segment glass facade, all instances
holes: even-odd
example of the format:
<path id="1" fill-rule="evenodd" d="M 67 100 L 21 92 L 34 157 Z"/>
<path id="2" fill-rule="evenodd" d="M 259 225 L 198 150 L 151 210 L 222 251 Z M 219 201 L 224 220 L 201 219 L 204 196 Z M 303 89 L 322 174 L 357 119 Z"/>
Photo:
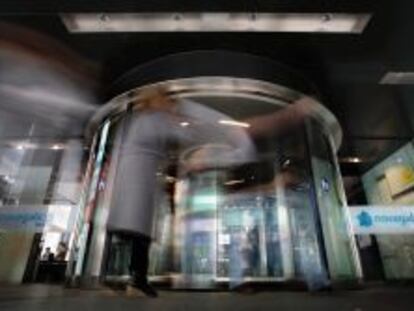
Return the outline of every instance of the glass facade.
<path id="1" fill-rule="evenodd" d="M 347 280 L 354 275 L 363 276 L 357 259 L 357 250 L 354 243 L 352 243 L 352 232 L 350 225 L 346 207 L 346 199 L 336 157 L 332 150 L 332 143 L 328 137 L 316 134 L 317 129 L 314 124 L 310 124 L 311 129 L 315 134 L 311 135 L 311 147 L 315 151 L 311 158 L 313 170 L 317 201 L 319 206 L 320 223 L 325 239 L 325 244 L 326 256 L 330 269 L 331 277 L 337 280 Z"/>
<path id="2" fill-rule="evenodd" d="M 69 244 L 71 237 L 72 225 L 76 216 L 82 172 L 82 162 L 84 151 L 82 142 L 78 139 L 67 139 L 63 140 L 26 137 L 19 139 L 3 139 L 0 144 L 0 269 L 0 282 L 7 283 L 16 283 L 37 281 L 40 274 L 42 259 L 47 248 L 54 254 L 59 253 L 59 243 Z M 66 261 L 66 255 L 61 261 Z"/>

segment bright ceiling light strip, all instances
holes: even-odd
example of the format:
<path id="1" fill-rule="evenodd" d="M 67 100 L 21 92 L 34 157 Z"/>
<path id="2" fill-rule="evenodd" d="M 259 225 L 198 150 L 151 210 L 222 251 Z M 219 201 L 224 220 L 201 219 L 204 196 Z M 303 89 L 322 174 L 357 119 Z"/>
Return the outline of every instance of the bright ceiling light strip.
<path id="1" fill-rule="evenodd" d="M 243 179 L 239 180 L 231 180 L 224 183 L 225 185 L 230 186 L 240 184 L 242 184 L 246 181 Z"/>
<path id="2" fill-rule="evenodd" d="M 243 122 L 236 121 L 232 120 L 219 120 L 219 123 L 224 125 L 235 126 L 247 128 L 251 127 L 250 126 L 250 124 Z"/>
<path id="3" fill-rule="evenodd" d="M 407 84 L 414 84 L 414 72 L 387 72 L 382 78 L 380 81 L 380 84 L 398 85 Z"/>
<path id="4" fill-rule="evenodd" d="M 365 13 L 350 14 L 346 13 L 229 13 L 216 13 L 79 13 L 61 14 L 62 19 L 68 31 L 76 33 L 111 32 L 304 32 L 327 33 L 362 33 L 371 18 L 371 14 Z"/>
<path id="5" fill-rule="evenodd" d="M 362 159 L 358 157 L 348 157 L 341 159 L 341 162 L 346 163 L 361 163 L 362 161 Z"/>

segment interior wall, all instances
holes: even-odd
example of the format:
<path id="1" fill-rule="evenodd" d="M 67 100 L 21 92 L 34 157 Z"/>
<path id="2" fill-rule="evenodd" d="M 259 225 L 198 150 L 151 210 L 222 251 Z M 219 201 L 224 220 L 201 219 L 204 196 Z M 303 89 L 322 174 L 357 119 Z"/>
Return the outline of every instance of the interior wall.
<path id="1" fill-rule="evenodd" d="M 398 150 L 390 156 L 363 175 L 362 179 L 368 202 L 368 204 L 375 205 L 391 205 L 397 207 L 403 205 L 414 205 L 414 144 L 410 142 Z M 396 235 L 376 235 L 384 267 L 385 275 L 387 279 L 414 279 L 414 235 L 405 234 Z"/>
<path id="2" fill-rule="evenodd" d="M 14 232 L 0 232 L 0 283 L 15 284 L 20 284 L 23 278 L 27 262 L 29 256 L 34 235 L 34 232 Z"/>

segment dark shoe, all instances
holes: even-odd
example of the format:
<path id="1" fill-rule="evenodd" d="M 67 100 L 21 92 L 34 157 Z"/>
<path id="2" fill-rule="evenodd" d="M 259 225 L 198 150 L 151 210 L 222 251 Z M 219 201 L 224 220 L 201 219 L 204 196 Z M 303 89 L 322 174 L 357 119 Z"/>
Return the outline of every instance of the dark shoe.
<path id="1" fill-rule="evenodd" d="M 157 291 L 147 282 L 134 282 L 130 285 L 133 287 L 140 290 L 143 293 L 148 297 L 156 298 L 158 295 Z"/>

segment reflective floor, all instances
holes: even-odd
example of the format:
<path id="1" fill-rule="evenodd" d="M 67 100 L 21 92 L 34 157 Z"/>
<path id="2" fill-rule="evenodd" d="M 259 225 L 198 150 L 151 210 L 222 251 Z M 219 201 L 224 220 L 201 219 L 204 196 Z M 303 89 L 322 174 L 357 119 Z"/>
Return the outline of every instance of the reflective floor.
<path id="1" fill-rule="evenodd" d="M 414 288 L 390 288 L 378 287 L 355 291 L 335 291 L 331 293 L 311 294 L 305 292 L 271 291 L 250 295 L 243 295 L 225 292 L 182 292 L 161 291 L 159 299 L 154 299 L 137 296 L 128 296 L 124 292 L 105 289 L 98 291 L 84 291 L 64 289 L 61 287 L 37 286 L 27 286 L 0 288 L 0 310 L 30 310 L 98 310 L 103 311 L 112 310 L 227 310 L 234 308 L 240 311 L 247 310 L 311 310 L 362 311 L 373 310 L 378 311 L 393 310 L 412 310 L 412 296 L 414 292 Z"/>

